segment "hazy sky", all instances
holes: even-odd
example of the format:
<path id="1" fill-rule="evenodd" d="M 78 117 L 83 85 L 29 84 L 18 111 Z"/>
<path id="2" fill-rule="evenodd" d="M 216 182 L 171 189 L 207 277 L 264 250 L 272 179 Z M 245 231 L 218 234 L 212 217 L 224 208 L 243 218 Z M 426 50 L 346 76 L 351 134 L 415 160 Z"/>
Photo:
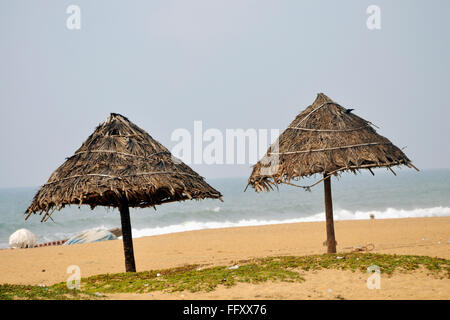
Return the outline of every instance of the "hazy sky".
<path id="1" fill-rule="evenodd" d="M 379 126 L 378 132 L 400 147 L 407 146 L 405 152 L 419 168 L 450 168 L 449 132 L 450 100 L 450 1 L 377 1 L 223 0 L 82 1 L 0 0 L 0 187 L 33 186 L 43 185 L 53 171 L 64 162 L 111 112 L 122 113 L 170 149 L 177 143 L 170 140 L 172 131 L 181 127 L 192 131 L 194 120 L 202 120 L 204 129 L 249 128 L 285 128 L 301 110 L 313 102 L 318 92 L 323 92 L 342 105 L 355 108 L 355 113 Z M 231 176 L 249 176 L 250 165 L 192 165 L 193 169 L 208 178 Z M 369 30 L 366 25 L 368 5 L 377 4 L 381 10 L 381 30 Z M 81 7 L 81 30 L 68 30 L 66 8 L 72 4 Z"/>

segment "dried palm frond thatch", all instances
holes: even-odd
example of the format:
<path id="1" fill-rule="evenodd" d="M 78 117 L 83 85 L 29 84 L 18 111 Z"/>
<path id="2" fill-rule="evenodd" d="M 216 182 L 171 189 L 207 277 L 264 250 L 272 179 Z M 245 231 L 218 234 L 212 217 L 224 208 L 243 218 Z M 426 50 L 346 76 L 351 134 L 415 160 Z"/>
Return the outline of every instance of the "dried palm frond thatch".
<path id="1" fill-rule="evenodd" d="M 147 207 L 175 201 L 210 198 L 221 199 L 221 194 L 204 181 L 202 177 L 185 164 L 172 156 L 168 149 L 155 140 L 146 132 L 131 122 L 125 117 L 119 114 L 112 113 L 105 122 L 99 125 L 94 132 L 71 157 L 66 160 L 50 177 L 46 184 L 40 188 L 26 212 L 26 219 L 33 213 L 43 214 L 42 221 L 48 220 L 53 212 L 61 209 L 68 205 L 89 205 L 92 209 L 98 206 L 118 207 L 122 211 L 128 211 L 128 207 Z M 122 225 L 125 240 L 127 228 Z M 129 237 L 131 241 L 131 228 Z M 130 214 L 125 212 L 125 216 Z"/>
<path id="2" fill-rule="evenodd" d="M 352 113 L 352 109 L 348 109 L 341 106 L 322 93 L 319 93 L 314 103 L 301 112 L 289 126 L 269 148 L 266 154 L 259 162 L 254 165 L 253 170 L 248 180 L 248 186 L 252 186 L 257 191 L 269 191 L 281 183 L 302 187 L 308 190 L 311 186 L 298 186 L 291 181 L 319 173 L 324 175 L 323 179 L 314 184 L 324 181 L 327 212 L 327 225 L 331 222 L 330 229 L 333 223 L 332 215 L 330 177 L 345 171 L 355 172 L 361 169 L 369 169 L 373 175 L 371 168 L 386 167 L 395 174 L 391 167 L 402 165 L 417 169 L 403 152 L 386 138 L 378 134 L 373 127 L 372 123 Z M 328 239 L 328 245 L 334 245 L 334 227 L 332 239 Z M 329 247 L 329 252 L 334 250 Z"/>
<path id="3" fill-rule="evenodd" d="M 376 133 L 371 122 L 364 120 L 347 109 L 334 102 L 323 93 L 319 93 L 314 103 L 301 112 L 289 126 L 269 148 L 266 154 L 255 166 L 247 183 L 258 191 L 270 191 L 273 185 L 281 183 L 291 184 L 291 180 L 320 173 L 337 174 L 342 171 L 350 171 L 354 172 L 360 169 L 368 169 L 378 167 L 388 167 L 403 165 L 415 168 L 406 155 L 386 138 Z"/>
<path id="4" fill-rule="evenodd" d="M 37 193 L 32 203 L 26 211 L 28 215 L 37 212 L 44 213 L 43 220 L 47 220 L 54 209 L 60 209 L 67 205 L 73 204 L 78 205 L 85 204 L 94 208 L 98 206 L 117 207 L 124 195 L 130 207 L 147 207 L 169 202 L 189 199 L 220 198 L 221 194 L 205 182 L 203 178 L 188 166 L 180 161 L 175 161 L 168 149 L 155 140 L 146 132 L 132 123 L 126 118 L 118 114 L 112 113 L 95 131 L 72 156 L 57 169 Z"/>

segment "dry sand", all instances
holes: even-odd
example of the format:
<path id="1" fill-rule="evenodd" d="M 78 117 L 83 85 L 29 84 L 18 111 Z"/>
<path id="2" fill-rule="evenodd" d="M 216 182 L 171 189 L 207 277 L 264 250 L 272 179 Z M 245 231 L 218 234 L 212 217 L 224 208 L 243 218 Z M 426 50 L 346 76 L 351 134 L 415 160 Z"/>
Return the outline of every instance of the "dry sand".
<path id="1" fill-rule="evenodd" d="M 326 249 L 322 244 L 325 239 L 325 222 L 310 222 L 266 226 L 213 229 L 178 233 L 134 239 L 134 245 L 137 271 L 168 268 L 190 264 L 221 265 L 230 265 L 239 260 L 261 257 L 281 255 L 304 255 L 324 253 Z M 241 284 L 231 288 L 221 288 L 209 293 L 191 293 L 171 294 L 157 293 L 142 295 L 114 295 L 113 298 L 178 299 L 227 299 L 231 298 L 256 299 L 324 299 L 335 298 L 362 299 L 367 298 L 450 299 L 450 280 L 433 278 L 422 272 L 407 274 L 395 274 L 389 278 L 382 276 L 382 290 L 368 290 L 365 284 L 367 275 L 344 271 L 324 270 L 305 274 L 305 283 L 265 283 L 257 285 Z M 11 250 L 0 250 L 0 283 L 23 284 L 37 285 L 42 284 L 48 285 L 66 280 L 68 276 L 66 272 L 68 265 L 79 265 L 83 277 L 105 273 L 124 272 L 124 259 L 121 239 L 98 243 Z M 363 246 L 370 243 L 375 245 L 373 252 L 421 255 L 425 255 L 450 259 L 450 217 L 341 221 L 335 222 L 338 251 L 342 252 L 351 251 L 346 247 Z"/>
<path id="2" fill-rule="evenodd" d="M 168 300 L 226 299 L 239 300 L 243 299 L 260 300 L 280 300 L 284 299 L 297 300 L 330 299 L 336 300 L 399 299 L 433 299 L 446 300 L 450 299 L 450 280 L 437 278 L 429 275 L 423 271 L 405 274 L 399 273 L 392 276 L 381 275 L 380 289 L 368 289 L 366 283 L 368 275 L 360 272 L 325 270 L 310 272 L 303 272 L 305 281 L 300 283 L 276 282 L 257 284 L 239 283 L 229 288 L 222 286 L 211 292 L 181 292 L 173 293 L 155 292 L 144 294 L 118 294 L 108 295 L 108 299 L 123 300 Z"/>

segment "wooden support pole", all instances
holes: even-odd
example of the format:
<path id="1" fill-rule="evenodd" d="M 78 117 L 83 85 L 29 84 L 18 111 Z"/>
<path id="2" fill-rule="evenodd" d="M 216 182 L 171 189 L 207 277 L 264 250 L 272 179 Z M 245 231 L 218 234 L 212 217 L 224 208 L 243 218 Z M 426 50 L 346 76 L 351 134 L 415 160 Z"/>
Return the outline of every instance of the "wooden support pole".
<path id="1" fill-rule="evenodd" d="M 122 230 L 123 244 L 125 259 L 125 264 L 126 272 L 136 272 L 132 236 L 131 224 L 130 220 L 129 207 L 127 199 L 124 196 L 119 207 L 121 219 Z"/>
<path id="2" fill-rule="evenodd" d="M 333 210 L 332 203 L 331 180 L 331 176 L 327 177 L 329 175 L 325 172 L 324 177 L 325 178 L 324 182 L 325 207 L 326 219 L 327 243 L 327 253 L 336 253 L 336 243 L 334 229 Z"/>

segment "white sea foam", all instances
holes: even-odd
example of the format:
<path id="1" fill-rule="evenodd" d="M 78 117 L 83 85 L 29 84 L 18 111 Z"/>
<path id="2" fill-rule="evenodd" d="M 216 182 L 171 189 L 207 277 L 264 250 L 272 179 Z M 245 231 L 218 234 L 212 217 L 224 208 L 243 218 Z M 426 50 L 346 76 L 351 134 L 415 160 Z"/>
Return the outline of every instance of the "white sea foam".
<path id="1" fill-rule="evenodd" d="M 207 212 L 220 212 L 221 208 L 222 207 L 215 207 L 209 208 L 211 207 L 208 207 L 204 208 L 204 211 Z"/>
<path id="2" fill-rule="evenodd" d="M 237 221 L 212 221 L 208 222 L 188 221 L 178 224 L 160 227 L 133 229 L 133 237 L 137 238 L 139 237 L 148 236 L 206 229 L 211 229 L 233 227 L 255 226 L 302 222 L 325 221 L 325 216 L 324 211 L 307 217 L 280 220 L 270 219 L 244 219 Z M 334 220 L 358 220 L 369 219 L 371 214 L 375 215 L 375 219 L 411 218 L 418 217 L 427 217 L 450 216 L 450 207 L 434 207 L 432 208 L 423 208 L 408 210 L 389 208 L 383 211 L 357 211 L 353 212 L 348 210 L 334 210 Z"/>

